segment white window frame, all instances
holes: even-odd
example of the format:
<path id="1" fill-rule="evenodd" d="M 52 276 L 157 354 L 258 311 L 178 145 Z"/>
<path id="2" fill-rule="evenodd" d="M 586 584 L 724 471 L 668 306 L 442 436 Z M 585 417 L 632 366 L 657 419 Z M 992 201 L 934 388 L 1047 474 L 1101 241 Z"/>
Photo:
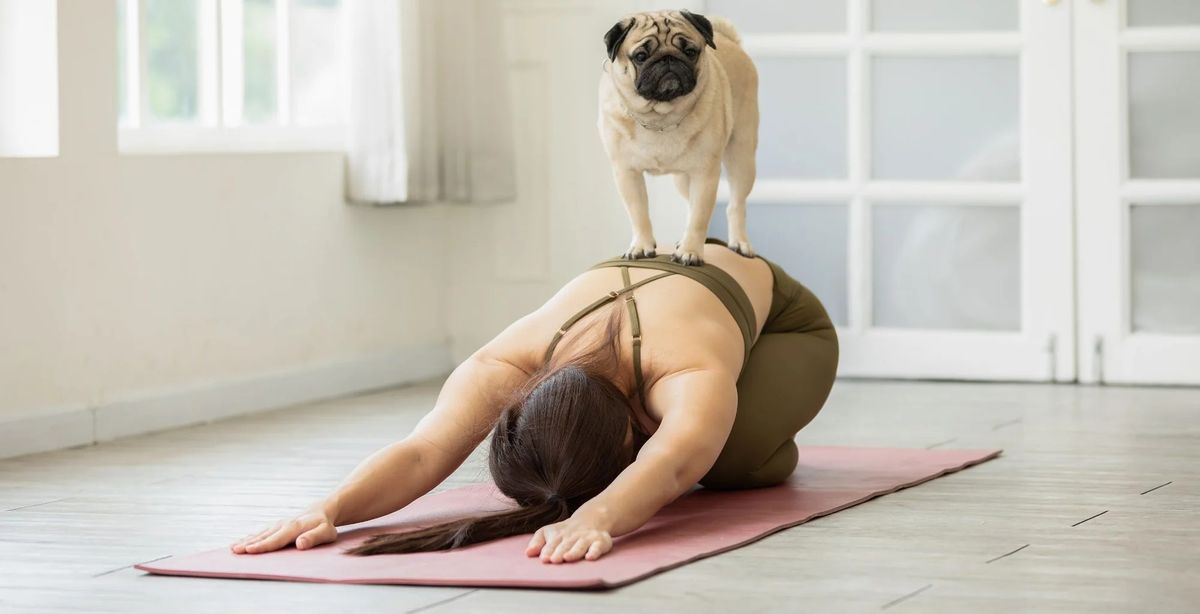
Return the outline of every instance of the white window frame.
<path id="1" fill-rule="evenodd" d="M 345 123 L 326 125 L 297 125 L 291 116 L 291 0 L 275 0 L 276 60 L 276 121 L 268 125 L 240 126 L 243 108 L 243 0 L 200 0 L 198 118 L 197 122 L 143 124 L 142 119 L 147 103 L 143 31 L 144 0 L 117 0 L 126 4 L 125 29 L 126 115 L 118 121 L 118 148 L 121 153 L 132 154 L 329 151 L 345 151 Z M 347 29 L 344 10 L 339 26 L 345 36 Z M 349 75 L 344 66 L 342 75 Z"/>

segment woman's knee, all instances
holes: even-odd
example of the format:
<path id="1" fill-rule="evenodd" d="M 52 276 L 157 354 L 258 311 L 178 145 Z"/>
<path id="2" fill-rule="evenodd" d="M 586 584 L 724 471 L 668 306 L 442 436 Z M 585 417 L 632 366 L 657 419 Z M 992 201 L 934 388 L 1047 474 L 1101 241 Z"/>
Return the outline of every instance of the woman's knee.
<path id="1" fill-rule="evenodd" d="M 706 488 L 724 490 L 758 488 L 776 485 L 786 480 L 794 471 L 798 463 L 798 449 L 794 441 L 789 439 L 777 448 L 764 462 L 752 460 L 745 456 L 732 455 L 726 458 L 724 454 L 708 473 L 698 482 Z"/>

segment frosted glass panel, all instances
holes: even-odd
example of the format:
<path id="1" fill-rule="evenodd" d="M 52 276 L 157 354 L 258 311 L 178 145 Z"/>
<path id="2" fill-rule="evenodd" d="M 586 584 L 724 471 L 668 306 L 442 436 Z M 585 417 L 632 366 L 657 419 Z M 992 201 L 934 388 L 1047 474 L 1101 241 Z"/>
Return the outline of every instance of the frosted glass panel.
<path id="1" fill-rule="evenodd" d="M 709 0 L 706 4 L 707 15 L 729 18 L 742 33 L 826 32 L 844 31 L 846 22 L 846 8 L 844 0 Z"/>
<path id="2" fill-rule="evenodd" d="M 754 249 L 764 257 L 778 264 L 793 277 L 810 289 L 822 303 L 835 323 L 843 326 L 847 321 L 848 306 L 847 293 L 847 270 L 848 210 L 844 204 L 761 204 L 748 206 L 747 217 L 748 232 Z M 727 239 L 727 223 L 724 211 L 726 203 L 720 202 L 715 210 L 708 235 Z"/>
<path id="3" fill-rule="evenodd" d="M 341 19 L 341 0 L 292 0 L 291 15 L 291 32 L 292 110 L 294 120 L 300 125 L 334 125 L 343 121 L 346 84 L 343 78 L 344 48 L 342 30 L 338 25 Z"/>
<path id="4" fill-rule="evenodd" d="M 884 31 L 1015 30 L 1018 23 L 1018 0 L 873 0 L 871 14 L 873 29 Z"/>
<path id="5" fill-rule="evenodd" d="M 1019 69 L 1017 58 L 977 57 L 881 57 L 872 61 L 871 108 L 872 176 L 881 179 L 936 180 L 1018 180 L 1020 171 Z"/>
<path id="6" fill-rule="evenodd" d="M 1200 102 L 1200 51 L 1184 52 L 1157 52 L 1131 53 L 1129 57 L 1130 156 L 1131 176 L 1139 178 L 1200 178 Z"/>
<path id="7" fill-rule="evenodd" d="M 942 205 L 929 206 L 888 204 L 872 206 L 873 309 L 875 326 L 932 329 L 1018 330 L 1020 326 L 1020 212 L 1017 206 L 964 206 Z"/>
<path id="8" fill-rule="evenodd" d="M 1200 24 L 1200 1 L 1194 0 L 1130 0 L 1128 6 L 1128 22 L 1130 26 L 1157 26 L 1190 25 Z"/>
<path id="9" fill-rule="evenodd" d="M 129 3 L 124 0 L 116 0 L 117 15 L 116 30 L 117 56 L 117 78 L 118 118 L 119 124 L 126 124 L 130 106 L 133 101 L 128 100 L 128 77 L 127 73 L 128 51 L 126 42 L 128 34 L 128 13 Z"/>
<path id="10" fill-rule="evenodd" d="M 276 23 L 276 10 L 274 0 L 243 0 L 243 80 L 243 113 L 245 122 L 255 124 L 275 121 L 277 108 L 276 75 L 277 58 Z"/>
<path id="11" fill-rule="evenodd" d="M 1181 206 L 1133 206 L 1131 213 L 1131 274 L 1133 330 L 1142 332 L 1200 334 L 1200 225 L 1200 204 Z"/>
<path id="12" fill-rule="evenodd" d="M 196 121 L 199 111 L 199 0 L 145 0 L 143 21 L 145 30 L 142 37 L 145 43 L 147 121 Z"/>
<path id="13" fill-rule="evenodd" d="M 846 174 L 846 62 L 840 58 L 761 58 L 756 60 L 760 81 L 759 94 L 760 124 L 757 160 L 759 178 L 844 178 Z"/>

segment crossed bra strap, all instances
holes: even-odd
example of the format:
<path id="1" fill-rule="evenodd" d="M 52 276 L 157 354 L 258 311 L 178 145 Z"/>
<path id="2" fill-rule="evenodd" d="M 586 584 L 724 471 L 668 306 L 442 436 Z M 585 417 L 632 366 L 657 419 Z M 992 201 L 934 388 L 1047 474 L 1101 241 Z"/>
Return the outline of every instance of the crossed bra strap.
<path id="1" fill-rule="evenodd" d="M 632 291 L 637 288 L 659 279 L 675 274 L 671 272 L 664 272 L 631 284 L 628 266 L 620 266 L 624 288 L 612 291 L 582 309 L 564 323 L 556 333 L 545 354 L 544 363 L 549 361 L 556 347 L 570 327 L 592 312 L 624 295 L 630 318 L 633 342 L 632 353 L 636 390 L 640 402 L 645 408 L 644 389 L 644 380 L 641 364 L 641 337 L 640 322 L 635 300 Z"/>

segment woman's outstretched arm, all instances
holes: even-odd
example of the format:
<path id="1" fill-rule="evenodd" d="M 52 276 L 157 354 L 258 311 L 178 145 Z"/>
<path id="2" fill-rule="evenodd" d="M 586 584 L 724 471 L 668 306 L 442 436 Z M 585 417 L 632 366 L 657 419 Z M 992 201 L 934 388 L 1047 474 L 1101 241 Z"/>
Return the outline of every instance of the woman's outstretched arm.
<path id="1" fill-rule="evenodd" d="M 598 558 L 612 548 L 612 538 L 638 529 L 664 506 L 690 490 L 711 468 L 719 455 L 732 428 L 737 406 L 736 377 L 721 369 L 694 369 L 664 378 L 656 384 L 649 400 L 657 406 L 667 408 L 659 428 L 641 449 L 636 460 L 619 475 L 608 488 L 580 507 L 565 521 L 544 527 L 535 533 L 526 550 L 527 556 L 540 556 L 543 562 L 557 563 Z"/>
<path id="2" fill-rule="evenodd" d="M 371 520 L 402 508 L 432 489 L 457 469 L 488 433 L 500 412 L 506 395 L 528 378 L 528 373 L 505 357 L 502 347 L 493 342 L 458 366 L 445 382 L 433 410 L 423 418 L 409 436 L 376 452 L 362 462 L 331 495 L 313 505 L 304 513 L 240 540 L 231 546 L 232 552 L 255 554 L 276 550 L 293 543 L 301 550 L 336 540 L 338 526 Z"/>

